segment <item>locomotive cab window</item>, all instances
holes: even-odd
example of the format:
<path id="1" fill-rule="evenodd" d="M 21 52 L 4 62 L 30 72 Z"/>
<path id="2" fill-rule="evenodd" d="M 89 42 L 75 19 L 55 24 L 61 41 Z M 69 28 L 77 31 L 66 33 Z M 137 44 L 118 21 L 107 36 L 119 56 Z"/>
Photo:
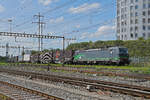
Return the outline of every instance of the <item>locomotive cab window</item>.
<path id="1" fill-rule="evenodd" d="M 128 49 L 124 48 L 119 48 L 119 53 L 122 54 L 128 54 Z"/>

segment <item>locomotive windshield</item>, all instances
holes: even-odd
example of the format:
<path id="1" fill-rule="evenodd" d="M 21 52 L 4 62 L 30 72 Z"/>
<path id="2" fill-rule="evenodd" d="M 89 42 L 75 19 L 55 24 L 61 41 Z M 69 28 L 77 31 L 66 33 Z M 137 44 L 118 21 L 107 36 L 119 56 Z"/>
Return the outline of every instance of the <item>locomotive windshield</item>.
<path id="1" fill-rule="evenodd" d="M 126 48 L 119 48 L 119 53 L 122 54 L 128 54 L 128 49 Z"/>

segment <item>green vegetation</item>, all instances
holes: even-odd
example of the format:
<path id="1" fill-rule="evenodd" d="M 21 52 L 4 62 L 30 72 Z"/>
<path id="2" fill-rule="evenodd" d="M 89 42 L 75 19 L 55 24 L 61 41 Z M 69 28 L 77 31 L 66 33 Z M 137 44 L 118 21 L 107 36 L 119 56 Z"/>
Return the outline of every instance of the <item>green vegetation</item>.
<path id="1" fill-rule="evenodd" d="M 4 57 L 0 56 L 0 63 L 4 63 L 7 62 L 8 58 L 6 57 Z"/>
<path id="2" fill-rule="evenodd" d="M 130 72 L 139 73 L 150 74 L 150 66 L 142 67 L 140 66 L 136 67 L 130 66 L 132 65 L 126 66 L 113 66 L 99 65 L 69 65 L 65 64 L 64 67 L 84 67 L 82 68 L 90 67 L 99 68 L 100 70 L 100 68 L 104 69 L 102 68 L 110 70 L 120 69 L 129 70 Z M 39 66 L 37 65 L 42 66 L 49 66 L 47 65 L 51 66 L 62 67 L 62 64 L 33 64 L 31 65 Z M 11 63 L 17 65 L 19 64 L 23 64 L 23 65 L 27 64 L 31 64 L 32 63 Z M 9 65 L 10 63 L 0 63 L 0 65 Z M 45 69 L 40 68 L 36 68 L 36 70 L 40 71 L 41 70 L 45 71 L 43 70 Z M 15 67 L 14 65 L 13 67 Z"/>
<path id="3" fill-rule="evenodd" d="M 141 67 L 140 65 L 140 67 L 126 66 L 111 66 L 97 65 L 64 65 L 64 67 L 69 67 L 67 66 L 72 67 L 89 67 L 100 68 L 104 68 L 112 70 L 115 69 L 120 69 L 129 70 L 130 72 L 141 73 L 150 74 L 150 66 L 145 67 Z M 52 66 L 62 67 L 62 65 L 60 64 L 49 64 Z"/>
<path id="4" fill-rule="evenodd" d="M 12 100 L 12 99 L 0 93 L 0 100 Z"/>
<path id="5" fill-rule="evenodd" d="M 53 49 L 47 50 L 49 49 L 44 49 L 42 52 L 40 51 L 41 52 L 33 50 L 32 49 L 31 54 L 39 54 L 37 53 L 42 54 L 44 52 L 57 51 L 61 49 Z"/>
<path id="6" fill-rule="evenodd" d="M 140 40 L 121 41 L 121 40 L 106 41 L 102 41 L 90 42 L 92 41 L 88 42 L 84 42 L 71 44 L 67 47 L 67 50 L 79 50 L 92 49 L 104 47 L 111 46 L 122 46 L 127 47 L 129 51 L 129 55 L 132 57 L 136 56 L 137 57 L 141 57 L 150 56 L 150 39 L 146 40 L 145 40 L 141 38 L 138 39 Z"/>

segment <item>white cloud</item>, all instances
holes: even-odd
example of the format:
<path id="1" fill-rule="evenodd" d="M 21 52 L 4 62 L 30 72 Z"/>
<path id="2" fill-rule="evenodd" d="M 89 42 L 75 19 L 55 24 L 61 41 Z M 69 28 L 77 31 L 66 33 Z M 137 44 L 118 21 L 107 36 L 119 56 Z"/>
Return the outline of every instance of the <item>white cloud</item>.
<path id="1" fill-rule="evenodd" d="M 20 2 L 22 3 L 20 4 L 24 4 L 27 0 L 21 0 Z"/>
<path id="2" fill-rule="evenodd" d="M 80 24 L 78 24 L 74 27 L 79 28 L 80 28 Z"/>
<path id="3" fill-rule="evenodd" d="M 98 28 L 97 32 L 95 32 L 95 33 L 90 35 L 90 37 L 98 37 L 104 35 L 102 36 L 107 36 L 111 35 L 115 33 L 115 26 L 110 26 L 104 25 L 106 26 L 102 26 Z"/>
<path id="4" fill-rule="evenodd" d="M 57 2 L 59 0 L 38 0 L 39 2 L 40 3 L 44 5 L 45 6 L 46 6 L 52 3 L 53 2 Z"/>
<path id="5" fill-rule="evenodd" d="M 83 33 L 82 34 L 80 37 L 81 41 L 83 39 L 89 38 L 89 33 L 87 32 Z"/>
<path id="6" fill-rule="evenodd" d="M 0 7 L 0 13 L 4 11 L 5 9 L 1 4 Z"/>
<path id="7" fill-rule="evenodd" d="M 99 27 L 96 32 L 92 33 L 86 32 L 81 34 L 80 38 L 81 40 L 84 39 L 89 39 L 93 38 L 97 39 L 97 38 L 105 40 L 107 40 L 115 37 L 115 26 L 104 25 L 104 26 Z"/>
<path id="8" fill-rule="evenodd" d="M 25 4 L 27 2 L 31 2 L 33 0 L 20 0 L 21 5 L 22 4 Z"/>
<path id="9" fill-rule="evenodd" d="M 64 21 L 64 17 L 62 15 L 61 17 L 54 19 L 50 19 L 50 23 L 60 23 Z"/>
<path id="10" fill-rule="evenodd" d="M 81 13 L 89 11 L 96 9 L 100 7 L 100 4 L 99 3 L 95 3 L 89 4 L 86 3 L 77 7 L 73 7 L 69 9 L 69 12 L 74 14 Z"/>

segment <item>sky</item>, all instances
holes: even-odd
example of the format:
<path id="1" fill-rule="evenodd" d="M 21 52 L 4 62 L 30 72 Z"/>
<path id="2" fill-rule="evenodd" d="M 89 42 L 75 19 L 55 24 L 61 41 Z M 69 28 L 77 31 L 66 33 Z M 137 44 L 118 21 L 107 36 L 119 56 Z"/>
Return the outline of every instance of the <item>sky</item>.
<path id="1" fill-rule="evenodd" d="M 39 12 L 43 16 L 42 21 L 45 22 L 44 28 L 43 31 L 43 35 L 49 35 L 64 36 L 67 38 L 74 38 L 77 40 L 67 41 L 66 42 L 66 47 L 69 43 L 84 42 L 102 40 L 115 40 L 116 38 L 115 27 L 116 5 L 116 1 L 114 0 L 0 0 L 0 32 L 17 32 L 33 34 L 37 34 L 38 32 L 38 25 L 32 22 L 36 22 L 39 20 L 33 15 L 37 15 Z M 0 46 L 4 45 L 8 42 L 10 46 L 18 46 L 23 47 L 23 46 L 28 48 L 28 50 L 37 50 L 38 48 L 38 40 L 36 39 L 26 38 L 22 38 L 6 37 L 0 36 Z M 62 40 L 60 39 L 56 39 L 54 40 L 43 40 L 44 49 L 47 49 L 62 48 Z M 9 54 L 19 55 L 19 49 L 9 49 Z M 0 55 L 5 55 L 5 49 L 0 48 Z M 12 20 L 12 23 L 8 21 L 8 20 Z"/>

